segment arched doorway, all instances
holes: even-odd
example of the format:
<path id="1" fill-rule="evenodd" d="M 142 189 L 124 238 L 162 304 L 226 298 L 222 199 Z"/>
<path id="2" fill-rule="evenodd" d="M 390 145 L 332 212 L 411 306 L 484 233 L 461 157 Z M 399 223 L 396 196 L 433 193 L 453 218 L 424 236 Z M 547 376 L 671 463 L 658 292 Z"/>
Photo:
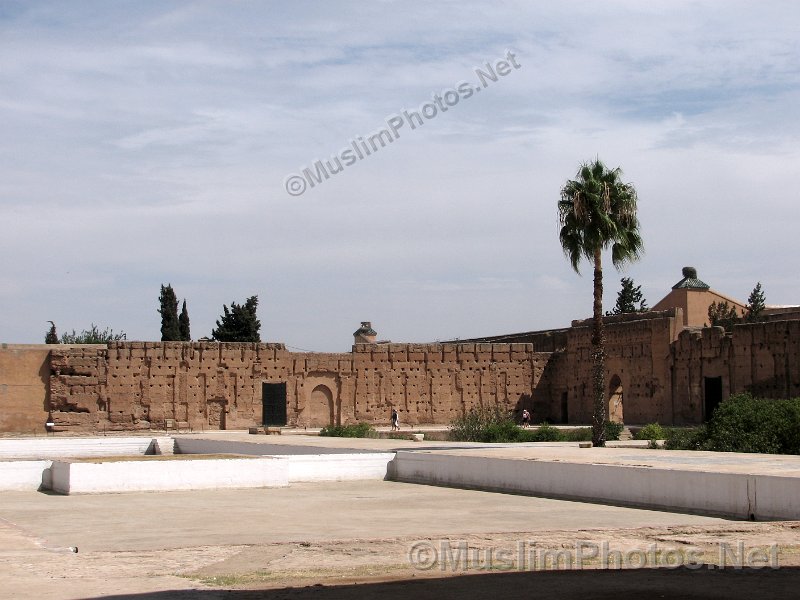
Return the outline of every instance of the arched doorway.
<path id="1" fill-rule="evenodd" d="M 330 425 L 334 425 L 334 405 L 333 394 L 328 386 L 320 384 L 313 389 L 308 404 L 308 425 L 312 427 L 324 427 Z"/>
<path id="2" fill-rule="evenodd" d="M 614 375 L 611 380 L 609 386 L 608 420 L 617 423 L 623 423 L 623 388 L 621 380 L 617 375 Z"/>

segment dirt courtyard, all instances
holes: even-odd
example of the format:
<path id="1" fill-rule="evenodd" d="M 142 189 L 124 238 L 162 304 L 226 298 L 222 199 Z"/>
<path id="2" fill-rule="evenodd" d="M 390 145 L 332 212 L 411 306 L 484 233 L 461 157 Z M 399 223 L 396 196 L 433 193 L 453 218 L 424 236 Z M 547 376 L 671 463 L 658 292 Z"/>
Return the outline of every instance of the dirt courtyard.
<path id="1" fill-rule="evenodd" d="M 646 596 L 692 598 L 796 597 L 800 576 L 800 522 L 749 523 L 712 517 L 383 481 L 296 484 L 288 488 L 62 496 L 36 492 L 0 492 L 0 584 L 5 598 L 137 598 L 192 599 L 407 597 L 431 598 L 500 596 L 504 598 L 630 598 Z"/>

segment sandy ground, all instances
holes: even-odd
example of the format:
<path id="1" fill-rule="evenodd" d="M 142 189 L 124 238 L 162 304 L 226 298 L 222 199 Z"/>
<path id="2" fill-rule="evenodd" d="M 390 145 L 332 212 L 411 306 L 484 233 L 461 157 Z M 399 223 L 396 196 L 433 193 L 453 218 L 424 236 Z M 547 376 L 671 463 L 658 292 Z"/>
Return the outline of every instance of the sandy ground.
<path id="1" fill-rule="evenodd" d="M 431 538 L 432 547 L 456 549 L 465 544 L 470 550 L 453 564 L 439 563 L 424 571 L 409 562 L 409 548 L 419 547 L 420 538 L 378 538 L 317 542 L 278 542 L 260 545 L 201 546 L 147 551 L 101 551 L 72 553 L 65 549 L 43 547 L 32 538 L 5 525 L 0 530 L 1 555 L 0 580 L 4 598 L 162 598 L 170 600 L 232 598 L 300 598 L 407 597 L 412 583 L 414 597 L 482 597 L 500 595 L 506 598 L 540 597 L 563 598 L 641 598 L 643 594 L 664 598 L 796 598 L 800 576 L 800 549 L 796 524 L 747 524 L 725 527 L 652 528 L 578 531 L 582 543 L 608 544 L 614 550 L 648 549 L 656 545 L 661 551 L 657 563 L 668 549 L 683 549 L 672 558 L 678 565 L 690 546 L 698 551 L 694 556 L 707 565 L 720 565 L 720 543 L 727 539 L 732 550 L 725 559 L 729 568 L 672 569 L 667 567 L 638 569 L 638 553 L 628 553 L 629 569 L 600 570 L 600 561 L 588 559 L 582 569 L 556 570 L 551 563 L 536 566 L 487 561 L 490 549 L 497 558 L 505 548 L 512 560 L 518 558 L 520 540 L 529 540 L 525 552 L 539 561 L 549 548 L 575 552 L 576 531 L 525 532 L 460 536 L 451 539 Z M 741 541 L 751 557 L 757 555 L 765 566 L 757 570 L 731 568 Z M 778 544 L 778 569 L 773 571 L 768 559 L 771 545 Z"/>
<path id="2" fill-rule="evenodd" d="M 797 598 L 800 580 L 800 522 L 752 523 L 693 515 L 379 481 L 301 485 L 278 489 L 62 496 L 31 492 L 0 493 L 0 595 L 4 598 L 116 598 L 211 599 L 286 598 L 447 598 L 451 597 L 554 598 Z M 554 570 L 552 551 L 561 551 L 561 564 L 572 559 L 572 570 Z M 733 568 L 739 561 L 757 568 Z"/>

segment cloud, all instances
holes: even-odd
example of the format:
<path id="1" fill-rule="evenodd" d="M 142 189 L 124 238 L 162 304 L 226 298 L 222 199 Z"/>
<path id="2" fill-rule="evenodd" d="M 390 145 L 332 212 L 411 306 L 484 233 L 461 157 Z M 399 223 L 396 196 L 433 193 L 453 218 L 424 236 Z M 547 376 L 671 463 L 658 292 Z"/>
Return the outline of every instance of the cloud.
<path id="1" fill-rule="evenodd" d="M 258 293 L 265 337 L 312 349 L 346 349 L 359 320 L 370 318 L 392 339 L 410 341 L 474 336 L 561 326 L 591 313 L 591 273 L 575 276 L 558 247 L 555 208 L 560 187 L 582 161 L 599 155 L 637 185 L 647 254 L 625 272 L 641 283 L 652 304 L 667 292 L 685 264 L 694 264 L 717 290 L 742 298 L 761 279 L 769 302 L 788 304 L 800 299 L 792 231 L 800 214 L 792 191 L 798 163 L 800 66 L 795 28 L 800 9 L 786 2 L 734 3 L 630 1 L 595 3 L 510 2 L 491 6 L 479 2 L 202 4 L 64 5 L 55 1 L 4 6 L 0 20 L 0 251 L 8 258 L 0 272 L 5 311 L 0 324 L 6 342 L 40 341 L 42 321 L 56 316 L 63 329 L 94 322 L 126 330 L 132 338 L 157 339 L 157 286 L 170 281 L 189 301 L 193 327 L 207 334 L 223 304 Z M 512 48 L 522 67 L 383 149 L 294 199 L 281 188 L 285 175 L 335 153 L 355 137 L 384 126 L 386 116 L 417 106 L 460 81 L 476 81 L 474 68 L 503 57 Z M 617 274 L 608 266 L 606 301 L 613 300 Z M 730 241 L 752 239 L 744 250 Z"/>
<path id="2" fill-rule="evenodd" d="M 511 279 L 506 279 L 491 277 L 478 277 L 472 280 L 454 281 L 449 282 L 441 280 L 425 280 L 421 281 L 409 280 L 400 281 L 391 283 L 388 288 L 402 288 L 406 290 L 418 290 L 421 292 L 447 292 L 502 291 L 518 289 L 522 288 L 521 282 Z"/>

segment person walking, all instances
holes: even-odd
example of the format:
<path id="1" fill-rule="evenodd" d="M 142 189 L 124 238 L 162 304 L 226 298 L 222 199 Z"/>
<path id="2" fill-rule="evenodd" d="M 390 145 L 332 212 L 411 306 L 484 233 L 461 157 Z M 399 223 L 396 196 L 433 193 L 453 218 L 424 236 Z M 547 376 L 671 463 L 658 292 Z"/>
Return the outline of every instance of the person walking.
<path id="1" fill-rule="evenodd" d="M 394 431 L 399 430 L 399 416 L 397 410 L 393 408 L 391 414 L 391 430 Z"/>

